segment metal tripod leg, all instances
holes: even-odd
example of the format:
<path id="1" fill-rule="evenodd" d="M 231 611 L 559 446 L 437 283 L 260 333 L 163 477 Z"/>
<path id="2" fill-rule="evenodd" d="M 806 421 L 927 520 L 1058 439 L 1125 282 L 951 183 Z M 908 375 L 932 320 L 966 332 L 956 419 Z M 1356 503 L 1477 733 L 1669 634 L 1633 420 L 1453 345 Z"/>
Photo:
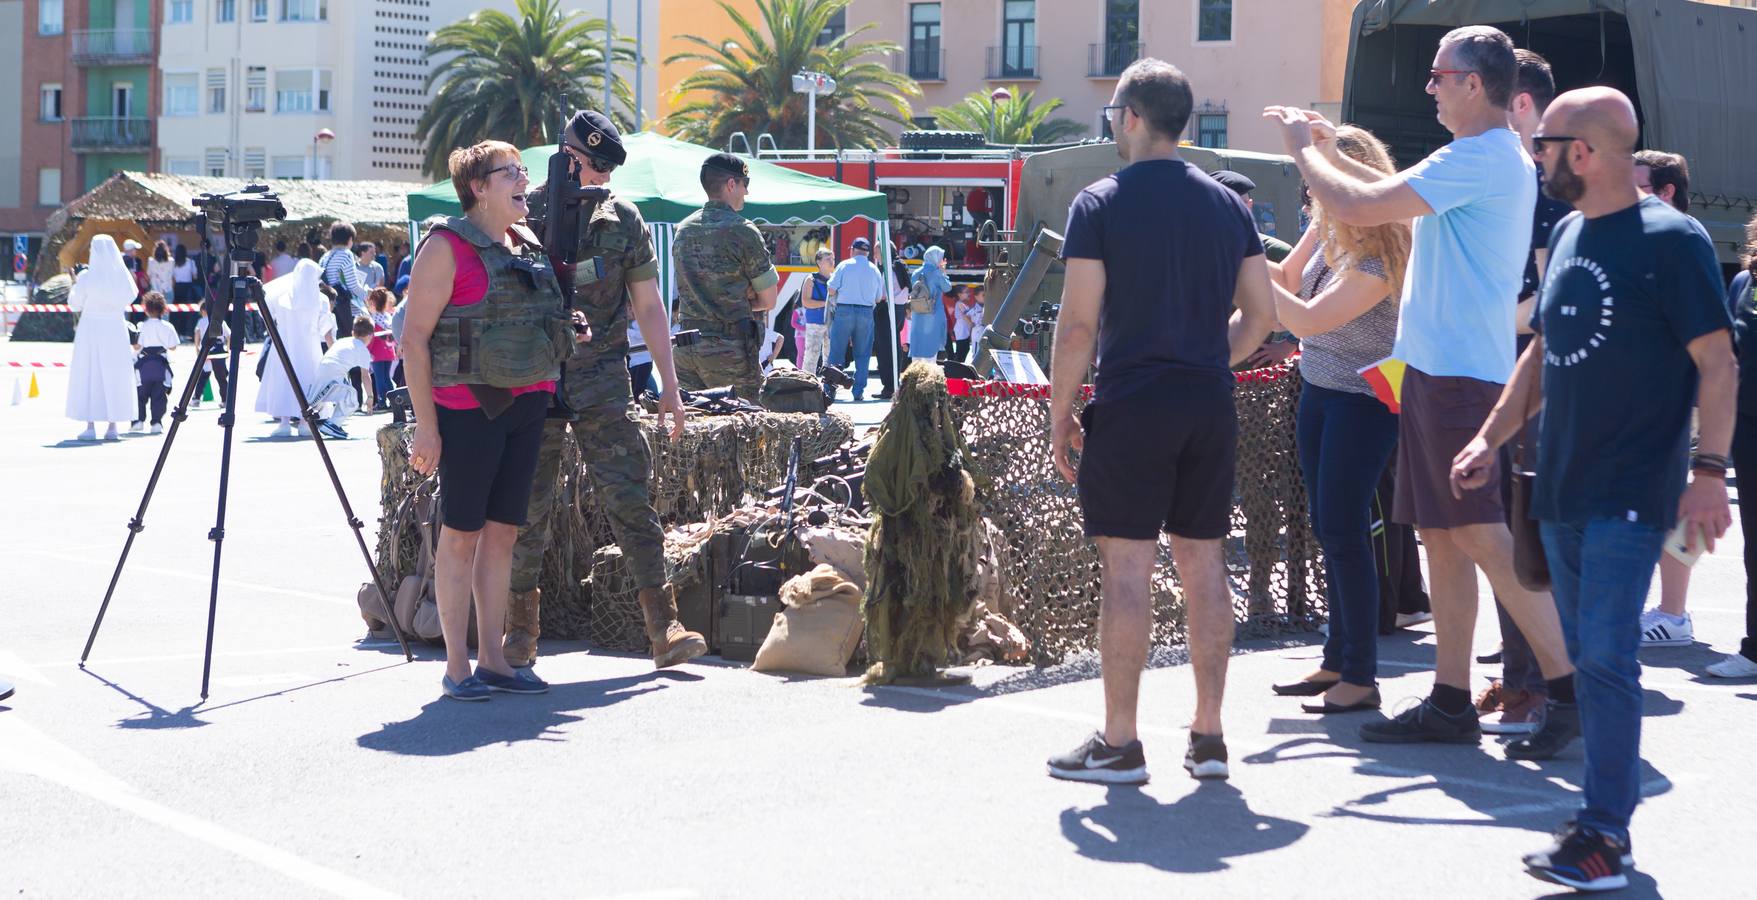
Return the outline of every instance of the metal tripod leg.
<path id="1" fill-rule="evenodd" d="M 354 512 L 317 425 L 318 420 L 281 340 L 277 325 L 263 295 L 260 281 L 250 279 L 251 292 L 269 332 L 272 345 L 282 365 L 316 447 L 366 566 L 376 587 L 385 616 L 408 662 L 413 660 L 412 652 L 391 607 L 391 594 L 387 589 L 363 536 L 364 524 Z"/>
<path id="2" fill-rule="evenodd" d="M 190 377 L 186 379 L 179 396 L 179 401 L 172 413 L 172 425 L 166 433 L 143 495 L 134 516 L 128 523 L 129 534 L 117 562 L 101 605 L 79 659 L 79 666 L 83 669 L 91 651 L 135 539 L 144 528 L 144 518 L 175 440 L 184 421 L 197 379 L 207 361 L 210 342 L 204 340 L 191 370 Z"/>

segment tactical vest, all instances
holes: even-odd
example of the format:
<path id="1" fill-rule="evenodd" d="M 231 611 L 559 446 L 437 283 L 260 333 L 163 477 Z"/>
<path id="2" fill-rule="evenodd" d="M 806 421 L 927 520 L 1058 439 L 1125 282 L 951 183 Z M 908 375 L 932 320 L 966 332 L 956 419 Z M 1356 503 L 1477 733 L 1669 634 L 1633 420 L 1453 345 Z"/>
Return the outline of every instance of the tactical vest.
<path id="1" fill-rule="evenodd" d="M 534 241 L 516 251 L 491 238 L 465 217 L 450 217 L 432 228 L 451 232 L 474 247 L 487 272 L 489 283 L 486 295 L 478 303 L 461 306 L 449 303 L 440 314 L 429 344 L 434 386 L 478 384 L 499 388 L 514 388 L 560 378 L 560 367 L 575 351 L 574 331 L 556 277 L 545 255 Z"/>

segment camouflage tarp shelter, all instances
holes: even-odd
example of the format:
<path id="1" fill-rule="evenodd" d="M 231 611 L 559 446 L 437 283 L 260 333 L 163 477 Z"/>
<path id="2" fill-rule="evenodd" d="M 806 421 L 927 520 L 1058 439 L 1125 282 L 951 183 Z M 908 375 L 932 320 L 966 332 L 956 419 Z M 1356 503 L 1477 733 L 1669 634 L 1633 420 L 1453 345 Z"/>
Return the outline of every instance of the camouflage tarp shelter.
<path id="1" fill-rule="evenodd" d="M 176 235 L 192 252 L 196 249 L 191 199 L 202 194 L 237 191 L 248 183 L 241 179 L 121 171 L 56 212 L 46 226 L 48 237 L 38 259 L 35 278 L 40 282 L 83 260 L 92 237 L 100 233 L 112 235 L 119 242 L 132 237 L 149 249 L 160 234 Z M 266 224 L 261 248 L 268 252 L 277 237 L 295 245 L 310 228 L 321 228 L 327 241 L 327 227 L 337 220 L 354 223 L 362 240 L 393 243 L 407 240 L 406 196 L 412 185 L 400 181 L 256 179 L 278 193 L 287 211 L 286 221 Z"/>
<path id="2" fill-rule="evenodd" d="M 1450 27 L 1486 23 L 1505 30 L 1519 46 L 1541 53 L 1552 63 L 1559 90 L 1598 84 L 1614 86 L 1634 99 L 1642 122 L 1642 146 L 1685 154 L 1691 172 L 1691 212 L 1710 229 L 1723 262 L 1732 262 L 1757 199 L 1757 166 L 1751 165 L 1757 132 L 1757 10 L 1677 0 L 1361 0 L 1352 22 L 1342 118 L 1372 131 L 1391 144 L 1401 164 L 1408 165 L 1450 139 L 1433 115 L 1433 100 L 1425 94 L 1425 81 L 1438 40 Z"/>

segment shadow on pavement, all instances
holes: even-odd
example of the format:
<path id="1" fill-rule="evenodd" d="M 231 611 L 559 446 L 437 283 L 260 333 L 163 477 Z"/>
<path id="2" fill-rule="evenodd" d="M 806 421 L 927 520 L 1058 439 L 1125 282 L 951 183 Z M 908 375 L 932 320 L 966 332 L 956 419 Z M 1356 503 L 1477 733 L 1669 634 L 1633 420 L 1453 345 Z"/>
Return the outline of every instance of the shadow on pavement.
<path id="1" fill-rule="evenodd" d="M 1310 828 L 1308 824 L 1253 813 L 1238 789 L 1224 782 L 1204 781 L 1193 791 L 1171 804 L 1163 804 L 1135 787 L 1108 787 L 1104 804 L 1086 809 L 1070 808 L 1060 814 L 1062 832 L 1081 856 L 1103 862 L 1145 864 L 1166 872 L 1207 873 L 1230 869 L 1227 859 L 1281 849 L 1301 839 Z"/>
<path id="2" fill-rule="evenodd" d="M 86 447 L 98 447 L 107 444 L 118 444 L 120 440 L 106 441 L 89 441 L 74 439 L 64 439 L 56 443 L 40 445 L 45 449 L 68 449 Z"/>
<path id="3" fill-rule="evenodd" d="M 1338 804 L 1329 814 L 1391 823 L 1486 826 L 1546 832 L 1572 815 L 1578 802 L 1583 748 L 1578 740 L 1558 757 L 1535 768 L 1503 759 L 1498 748 L 1491 750 L 1484 745 L 1380 744 L 1360 740 L 1358 726 L 1374 719 L 1369 715 L 1341 715 L 1315 720 L 1272 719 L 1270 733 L 1304 733 L 1267 750 L 1247 756 L 1243 762 L 1254 765 L 1275 764 L 1322 758 L 1356 759 L 1358 774 L 1404 779 L 1431 776 L 1432 780 L 1398 785 Z M 1408 816 L 1372 809 L 1388 805 L 1399 796 L 1436 790 L 1478 815 L 1469 817 Z M 1643 759 L 1641 777 L 1643 798 L 1669 792 L 1673 784 Z"/>
<path id="4" fill-rule="evenodd" d="M 117 727 L 131 729 L 164 729 L 201 727 L 210 724 L 196 717 L 196 705 L 187 706 L 174 712 L 170 711 L 151 702 L 89 669 L 81 668 L 82 672 L 122 695 L 130 701 L 144 708 L 142 715 L 118 721 Z"/>
<path id="5" fill-rule="evenodd" d="M 443 756 L 463 753 L 489 745 L 533 740 L 560 739 L 551 730 L 583 718 L 573 712 L 605 707 L 667 687 L 663 682 L 700 680 L 700 676 L 664 671 L 574 683 L 552 683 L 548 694 L 529 696 L 497 694 L 488 702 L 461 702 L 440 696 L 425 705 L 413 719 L 385 724 L 380 730 L 360 736 L 356 744 L 365 749 L 414 756 Z"/>
<path id="6" fill-rule="evenodd" d="M 1662 898 L 1663 894 L 1654 878 L 1650 875 L 1637 869 L 1625 871 L 1628 877 L 1628 886 L 1613 893 L 1618 900 L 1629 898 Z M 1536 900 L 1577 900 L 1584 894 L 1557 885 L 1558 890 L 1550 893 L 1538 895 Z"/>

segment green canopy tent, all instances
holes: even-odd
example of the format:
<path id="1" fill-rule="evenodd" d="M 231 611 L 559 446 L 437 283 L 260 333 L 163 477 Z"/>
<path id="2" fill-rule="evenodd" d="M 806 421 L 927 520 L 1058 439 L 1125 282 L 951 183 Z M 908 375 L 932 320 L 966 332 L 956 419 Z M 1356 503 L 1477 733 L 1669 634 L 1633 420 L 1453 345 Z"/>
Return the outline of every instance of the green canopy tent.
<path id="1" fill-rule="evenodd" d="M 650 227 L 660 265 L 659 288 L 668 308 L 672 306 L 674 281 L 670 248 L 673 227 L 707 201 L 698 179 L 703 160 L 718 151 L 650 132 L 641 132 L 623 137 L 629 160 L 615 171 L 610 184 L 617 196 L 635 204 Z M 775 225 L 818 224 L 834 225 L 864 218 L 874 223 L 883 271 L 889 273 L 891 262 L 887 197 L 883 193 L 858 188 L 756 159 L 749 159 L 751 186 L 742 213 L 753 221 Z M 418 224 L 435 215 L 460 215 L 462 209 L 449 179 L 408 194 L 407 204 L 412 236 L 418 239 Z M 544 145 L 521 151 L 521 163 L 531 170 L 534 185 L 544 178 L 554 146 Z M 771 327 L 791 295 L 786 291 L 769 315 Z"/>
<path id="2" fill-rule="evenodd" d="M 635 204 L 649 223 L 675 224 L 702 206 L 706 199 L 698 181 L 702 161 L 717 151 L 650 132 L 641 132 L 623 138 L 629 161 L 617 169 L 610 182 L 617 195 Z M 750 162 L 752 185 L 743 212 L 750 219 L 770 224 L 843 223 L 862 217 L 879 224 L 887 220 L 886 196 L 755 159 Z M 408 195 L 409 219 L 419 222 L 433 215 L 459 215 L 461 208 L 449 179 Z M 545 145 L 524 150 L 520 155 L 536 182 L 542 179 L 554 147 Z"/>

